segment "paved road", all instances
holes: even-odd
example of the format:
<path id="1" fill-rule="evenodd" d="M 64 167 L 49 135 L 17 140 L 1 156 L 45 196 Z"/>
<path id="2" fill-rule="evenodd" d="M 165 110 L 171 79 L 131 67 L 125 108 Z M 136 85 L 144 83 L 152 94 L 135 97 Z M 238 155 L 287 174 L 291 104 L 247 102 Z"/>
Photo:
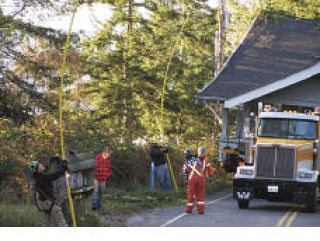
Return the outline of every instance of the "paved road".
<path id="1" fill-rule="evenodd" d="M 128 219 L 126 224 L 127 226 L 144 227 L 274 227 L 278 226 L 287 227 L 320 227 L 320 204 L 315 213 L 306 213 L 302 206 L 286 203 L 270 202 L 263 200 L 252 200 L 248 209 L 239 209 L 236 200 L 232 198 L 232 190 L 228 190 L 207 198 L 206 203 L 206 211 L 204 215 L 198 215 L 194 210 L 194 214 L 185 214 L 184 211 L 185 207 L 181 206 L 163 209 L 158 209 L 138 215 L 132 217 Z"/>

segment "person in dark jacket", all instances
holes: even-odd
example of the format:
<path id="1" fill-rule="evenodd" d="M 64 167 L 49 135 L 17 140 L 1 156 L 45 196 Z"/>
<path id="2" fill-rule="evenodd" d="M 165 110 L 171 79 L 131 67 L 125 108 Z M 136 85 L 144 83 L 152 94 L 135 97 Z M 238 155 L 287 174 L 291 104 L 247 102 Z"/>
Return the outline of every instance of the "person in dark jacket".
<path id="1" fill-rule="evenodd" d="M 163 191 L 171 191 L 172 189 L 170 176 L 169 172 L 166 158 L 165 154 L 169 152 L 167 148 L 157 144 L 158 143 L 152 143 L 150 149 L 150 153 L 151 161 L 154 162 L 156 176 L 159 183 L 160 189 Z"/>
<path id="2" fill-rule="evenodd" d="M 45 173 L 45 166 L 37 161 L 31 161 L 28 165 L 29 171 L 32 173 L 35 180 L 36 202 L 37 205 L 42 214 L 42 218 L 43 226 L 47 227 L 50 226 L 50 222 L 51 216 L 55 220 L 56 224 L 61 227 L 67 227 L 65 219 L 62 212 L 62 209 L 56 201 L 55 196 L 53 191 L 53 187 L 52 182 L 60 177 L 67 169 L 66 164 L 63 164 L 56 172 L 52 173 Z"/>

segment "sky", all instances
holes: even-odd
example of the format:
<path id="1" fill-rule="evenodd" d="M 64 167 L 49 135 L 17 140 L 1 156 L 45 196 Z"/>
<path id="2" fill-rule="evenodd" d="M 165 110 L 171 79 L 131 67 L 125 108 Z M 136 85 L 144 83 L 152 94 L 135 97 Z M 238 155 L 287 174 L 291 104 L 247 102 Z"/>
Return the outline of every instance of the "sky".
<path id="1" fill-rule="evenodd" d="M 78 32 L 83 31 L 87 34 L 92 35 L 94 31 L 100 28 L 94 22 L 95 17 L 100 21 L 104 22 L 108 20 L 112 15 L 112 11 L 108 5 L 104 4 L 95 4 L 90 7 L 86 5 L 83 6 L 78 9 L 75 16 L 74 21 L 72 28 L 74 32 Z M 34 24 L 46 27 L 50 27 L 56 29 L 66 31 L 68 30 L 71 17 L 71 14 L 66 16 L 62 16 L 52 17 L 44 21 L 39 21 Z"/>
<path id="2" fill-rule="evenodd" d="M 82 31 L 88 35 L 93 35 L 94 32 L 99 29 L 98 25 L 94 24 L 94 20 L 95 18 L 103 22 L 107 21 L 112 15 L 112 11 L 108 5 L 104 4 L 93 4 L 90 8 L 86 5 L 82 5 L 77 11 L 72 28 L 73 32 L 78 32 Z M 45 17 L 46 13 L 42 10 L 38 10 L 36 13 L 34 12 L 27 15 L 23 17 L 23 20 L 32 22 L 33 24 L 45 27 L 50 27 L 54 29 L 66 31 L 68 30 L 71 17 L 71 15 Z M 8 6 L 3 8 L 8 14 L 10 10 L 12 10 L 14 5 L 13 0 L 0 0 L 0 4 L 3 6 Z M 219 0 L 208 0 L 208 5 L 214 8 L 217 7 Z M 139 11 L 143 14 L 148 14 L 144 11 Z"/>
<path id="3" fill-rule="evenodd" d="M 100 27 L 94 25 L 94 21 L 91 21 L 95 18 L 103 22 L 108 20 L 112 16 L 112 11 L 108 5 L 104 4 L 94 4 L 92 7 L 84 6 L 78 9 L 74 21 L 73 27 L 73 31 L 77 32 L 81 31 L 81 30 L 90 35 Z M 57 29 L 62 29 L 65 31 L 67 31 L 70 20 L 70 16 L 60 17 L 52 18 L 42 22 L 36 23 L 42 26 L 51 27 Z M 219 0 L 208 0 L 208 4 L 212 7 L 216 7 Z M 147 14 L 144 11 L 139 11 L 143 14 Z"/>

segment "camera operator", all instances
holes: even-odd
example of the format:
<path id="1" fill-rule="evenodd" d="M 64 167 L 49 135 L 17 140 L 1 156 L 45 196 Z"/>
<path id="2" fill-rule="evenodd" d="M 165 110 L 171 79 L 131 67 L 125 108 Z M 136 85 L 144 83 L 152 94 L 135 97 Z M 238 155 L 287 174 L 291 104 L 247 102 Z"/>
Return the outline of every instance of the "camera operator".
<path id="1" fill-rule="evenodd" d="M 155 170 L 156 175 L 159 183 L 160 189 L 163 191 L 170 191 L 172 190 L 171 181 L 170 177 L 166 158 L 165 154 L 168 153 L 168 149 L 166 147 L 159 145 L 156 143 L 152 143 L 150 147 L 150 156 L 151 162 L 154 162 Z"/>

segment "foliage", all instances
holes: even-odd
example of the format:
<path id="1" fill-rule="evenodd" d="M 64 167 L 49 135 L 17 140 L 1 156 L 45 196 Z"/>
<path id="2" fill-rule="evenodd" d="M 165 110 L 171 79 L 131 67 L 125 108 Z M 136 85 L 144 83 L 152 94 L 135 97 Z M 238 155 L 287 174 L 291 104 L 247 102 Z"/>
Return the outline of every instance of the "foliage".
<path id="1" fill-rule="evenodd" d="M 35 112 L 35 108 L 41 108 L 42 111 L 52 111 L 54 104 L 50 103 L 43 92 L 39 91 L 39 87 L 44 88 L 48 81 L 54 81 L 53 74 L 54 68 L 38 59 L 38 55 L 47 48 L 52 48 L 61 49 L 62 45 L 65 41 L 66 35 L 60 31 L 56 31 L 52 29 L 36 26 L 29 22 L 22 21 L 21 17 L 38 7 L 47 8 L 57 11 L 54 1 L 48 0 L 43 1 L 35 0 L 16 0 L 8 2 L 4 0 L 4 4 L 0 6 L 0 93 L 0 117 L 12 118 L 18 125 L 33 118 L 31 113 Z M 6 6 L 14 11 L 8 12 Z"/>
<path id="2" fill-rule="evenodd" d="M 96 109 L 91 121 L 98 121 L 110 138 L 114 138 L 114 142 L 130 145 L 135 138 L 149 138 L 159 136 L 161 127 L 165 129 L 165 136 L 178 139 L 183 142 L 192 139 L 198 139 L 204 136 L 211 135 L 213 123 L 212 117 L 202 104 L 195 105 L 194 96 L 213 75 L 213 38 L 216 25 L 214 17 L 215 11 L 208 8 L 205 3 L 197 4 L 195 0 L 187 3 L 177 2 L 170 4 L 159 2 L 154 4 L 149 18 L 144 18 L 137 10 L 137 3 L 133 0 L 128 1 L 113 1 L 114 11 L 112 19 L 104 25 L 104 29 L 100 31 L 91 39 L 87 39 L 82 43 L 84 49 L 82 53 L 86 63 L 86 69 L 93 79 L 84 89 L 85 97 Z M 163 123 L 160 117 L 160 101 L 162 89 L 165 80 L 168 80 L 165 89 L 164 111 L 165 115 Z"/>
<path id="3" fill-rule="evenodd" d="M 290 17 L 303 18 L 311 20 L 320 20 L 320 8 L 319 1 L 317 0 L 280 0 L 269 0 L 267 3 L 266 10 L 270 11 L 273 14 L 282 15 Z"/>
<path id="4" fill-rule="evenodd" d="M 233 0 L 228 2 L 231 13 L 231 22 L 229 27 L 227 30 L 227 55 L 234 51 L 248 29 L 256 15 L 262 15 L 273 18 L 278 18 L 282 16 L 298 18 L 302 18 L 310 20 L 320 20 L 320 6 L 318 0 L 258 0 L 245 4 L 238 0 Z"/>
<path id="5" fill-rule="evenodd" d="M 37 159 L 46 164 L 49 158 L 49 157 L 57 154 L 55 150 L 57 150 L 57 128 L 53 126 L 48 126 L 49 119 L 48 116 L 38 116 L 34 121 L 35 126 L 30 125 L 22 125 L 18 128 L 13 122 L 8 119 L 4 119 L 0 120 L 0 140 L 1 138 L 0 147 L 0 196 L 5 199 L 16 200 L 22 199 L 26 188 L 26 167 L 28 160 L 32 160 Z"/>

